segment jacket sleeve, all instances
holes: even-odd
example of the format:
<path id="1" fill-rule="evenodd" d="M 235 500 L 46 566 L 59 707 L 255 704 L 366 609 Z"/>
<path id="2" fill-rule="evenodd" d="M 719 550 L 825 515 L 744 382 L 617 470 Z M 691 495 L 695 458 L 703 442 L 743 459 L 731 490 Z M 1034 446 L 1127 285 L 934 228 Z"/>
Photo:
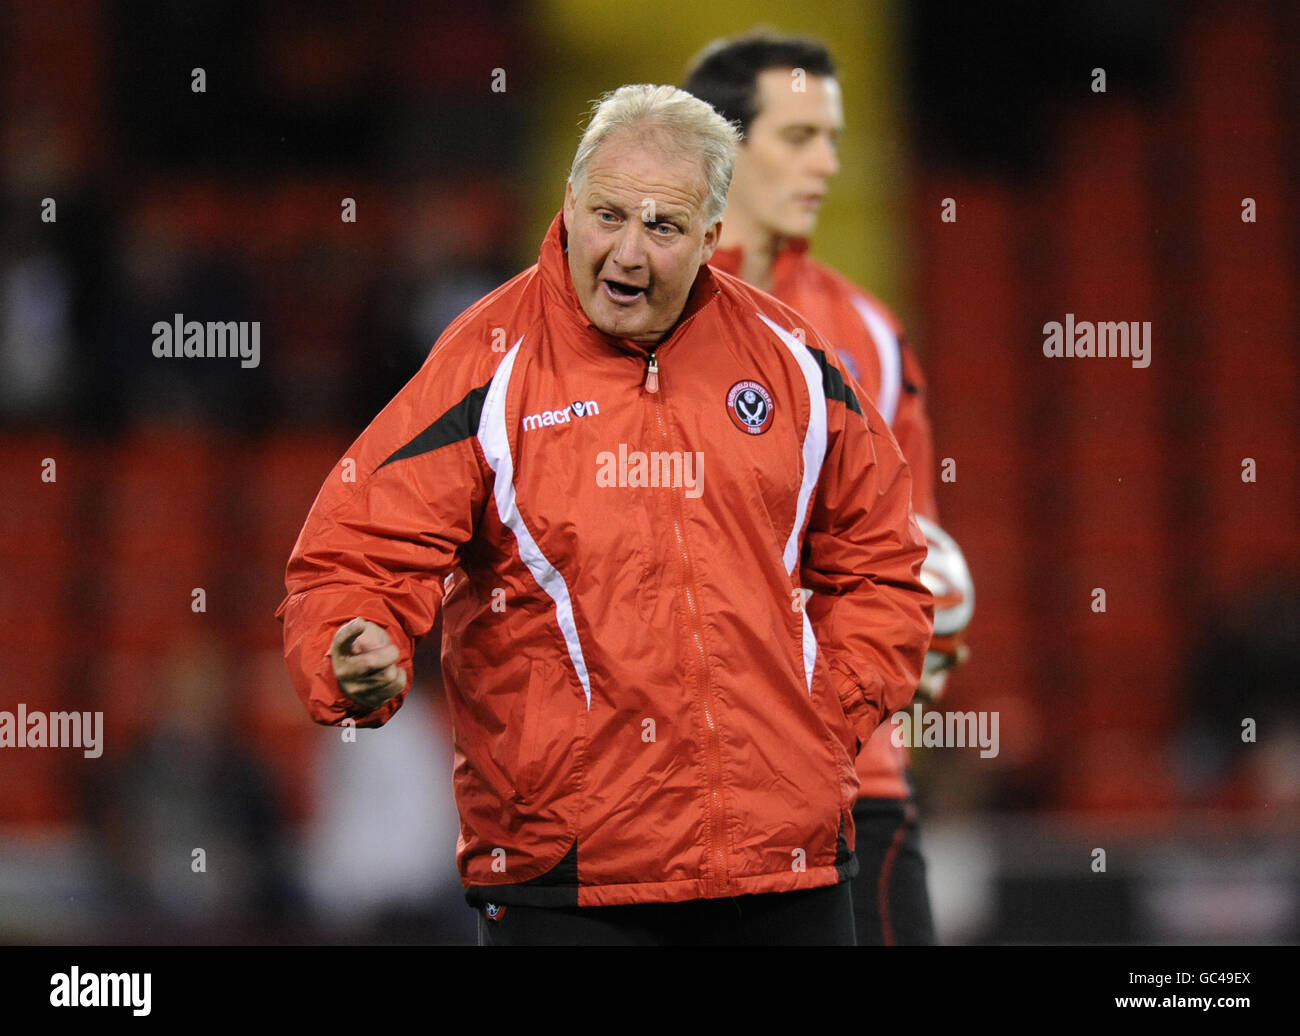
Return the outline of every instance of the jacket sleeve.
<path id="1" fill-rule="evenodd" d="M 927 547 L 911 509 L 911 481 L 908 467 L 888 427 L 855 381 L 841 369 L 832 349 L 827 349 L 827 430 L 827 448 L 818 484 L 812 500 L 802 556 L 801 584 L 814 592 L 805 605 L 817 642 L 846 713 L 864 744 L 888 714 L 906 706 L 915 691 L 932 631 L 933 598 L 918 578 Z"/>
<path id="2" fill-rule="evenodd" d="M 419 641 L 433 627 L 446 576 L 457 566 L 460 550 L 472 537 L 489 492 L 488 470 L 477 441 L 477 423 L 491 370 L 445 340 L 432 351 L 422 368 L 356 440 L 325 481 L 298 537 L 286 570 L 287 595 L 276 613 L 283 623 L 286 662 L 297 693 L 315 722 L 336 725 L 350 718 L 360 726 L 381 726 L 397 711 L 413 683 L 412 656 Z M 328 653 L 336 629 L 358 615 L 383 627 L 401 653 L 398 664 L 407 671 L 406 689 L 397 697 L 369 711 L 341 693 Z M 480 358 L 490 350 L 472 350 Z"/>

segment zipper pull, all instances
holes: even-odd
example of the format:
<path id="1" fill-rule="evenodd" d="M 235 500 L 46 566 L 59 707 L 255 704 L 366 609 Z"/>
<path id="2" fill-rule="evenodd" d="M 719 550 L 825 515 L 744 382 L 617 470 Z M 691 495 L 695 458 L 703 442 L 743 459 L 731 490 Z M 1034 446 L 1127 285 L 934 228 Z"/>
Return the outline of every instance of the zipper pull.
<path id="1" fill-rule="evenodd" d="M 649 393 L 657 393 L 659 385 L 658 368 L 657 357 L 653 351 L 649 356 L 646 378 L 644 384 L 645 391 Z"/>

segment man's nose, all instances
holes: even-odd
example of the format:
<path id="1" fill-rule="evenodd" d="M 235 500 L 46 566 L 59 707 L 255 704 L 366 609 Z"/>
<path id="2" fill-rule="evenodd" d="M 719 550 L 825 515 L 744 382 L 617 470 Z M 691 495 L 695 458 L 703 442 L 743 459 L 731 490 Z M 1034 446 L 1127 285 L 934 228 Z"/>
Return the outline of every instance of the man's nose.
<path id="1" fill-rule="evenodd" d="M 645 251 L 643 238 L 644 227 L 639 221 L 629 219 L 624 223 L 612 252 L 612 258 L 621 267 L 628 269 L 636 269 L 643 265 L 645 260 Z"/>
<path id="2" fill-rule="evenodd" d="M 814 142 L 812 160 L 814 173 L 828 178 L 834 176 L 839 170 L 836 145 L 832 137 L 826 133 L 819 134 Z"/>

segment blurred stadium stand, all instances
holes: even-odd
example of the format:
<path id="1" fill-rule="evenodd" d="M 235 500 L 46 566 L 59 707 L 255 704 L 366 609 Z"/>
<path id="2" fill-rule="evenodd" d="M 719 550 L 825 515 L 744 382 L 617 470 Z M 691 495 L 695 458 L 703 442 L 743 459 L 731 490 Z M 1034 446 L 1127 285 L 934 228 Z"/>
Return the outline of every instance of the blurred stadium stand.
<path id="1" fill-rule="evenodd" d="M 318 831 L 321 757 L 339 734 L 312 727 L 287 682 L 275 619 L 286 558 L 317 489 L 354 436 L 416 369 L 444 325 L 536 252 L 523 227 L 545 219 L 531 172 L 539 133 L 570 134 L 545 146 L 571 153 L 579 114 L 539 128 L 534 91 L 485 92 L 486 71 L 501 65 L 521 84 L 548 76 L 535 33 L 584 5 L 479 3 L 450 16 L 440 6 L 382 1 L 346 18 L 314 5 L 218 7 L 60 1 L 3 12 L 3 250 L 0 254 L 1 621 L 12 633 L 5 708 L 104 710 L 107 748 L 102 762 L 66 752 L 0 751 L 0 941 L 466 939 L 439 906 L 413 927 L 332 927 L 309 906 L 311 877 L 292 861 L 330 838 Z M 970 663 L 952 680 L 941 707 L 1001 713 L 999 758 L 915 751 L 940 934 L 956 942 L 1295 941 L 1300 934 L 1300 709 L 1293 696 L 1300 665 L 1300 428 L 1296 285 L 1300 283 L 1300 72 L 1300 17 L 1288 4 L 1082 4 L 1070 15 L 1012 3 L 1016 28 L 930 1 L 898 9 L 896 48 L 906 55 L 912 294 L 897 300 L 927 369 L 938 456 L 956 460 L 957 481 L 939 487 L 944 524 L 961 542 L 979 589 Z M 144 773 L 174 790 L 174 809 L 200 809 L 172 762 L 216 739 L 230 750 L 204 774 L 238 773 L 248 815 L 230 827 L 250 874 L 185 914 L 174 883 L 135 872 L 122 824 Z M 150 326 L 177 311 L 193 319 L 261 320 L 262 365 L 154 359 Z M 1153 321 L 1152 364 L 1043 358 L 1041 325 L 1070 311 L 1080 319 Z M 436 643 L 422 655 L 431 737 L 439 737 Z M 666 82 L 705 39 L 672 39 Z M 733 32 L 759 19 L 754 5 L 724 4 Z M 1240 743 L 1242 717 L 1261 722 L 1257 754 Z M 1092 66 L 1108 67 L 1107 93 L 1087 89 Z M 207 66 L 208 93 L 187 90 L 194 65 Z M 36 222 L 45 196 L 58 199 L 58 223 Z M 1088 870 L 1096 846 L 1108 848 L 1108 874 Z M 358 222 L 340 222 L 341 198 L 357 198 Z M 1107 612 L 1090 611 L 1092 588 L 1106 588 Z M 955 224 L 936 218 L 947 197 L 959 205 Z M 184 727 L 197 714 L 211 719 L 210 737 Z M 458 895 L 430 878 L 430 903 Z M 57 459 L 57 482 L 40 481 L 43 459 Z M 1256 199 L 1258 222 L 1241 222 L 1244 197 Z M 1244 457 L 1256 459 L 1258 482 L 1242 483 Z"/>

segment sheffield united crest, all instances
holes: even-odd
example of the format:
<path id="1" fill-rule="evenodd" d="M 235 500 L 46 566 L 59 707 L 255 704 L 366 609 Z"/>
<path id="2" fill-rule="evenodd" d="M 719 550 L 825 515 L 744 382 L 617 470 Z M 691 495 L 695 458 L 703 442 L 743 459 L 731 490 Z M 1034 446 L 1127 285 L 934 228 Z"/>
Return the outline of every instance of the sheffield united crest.
<path id="1" fill-rule="evenodd" d="M 758 435 L 768 430 L 772 423 L 774 412 L 774 404 L 770 392 L 761 384 L 752 380 L 744 380 L 733 385 L 727 394 L 727 407 L 730 418 L 737 427 L 749 434 Z"/>

